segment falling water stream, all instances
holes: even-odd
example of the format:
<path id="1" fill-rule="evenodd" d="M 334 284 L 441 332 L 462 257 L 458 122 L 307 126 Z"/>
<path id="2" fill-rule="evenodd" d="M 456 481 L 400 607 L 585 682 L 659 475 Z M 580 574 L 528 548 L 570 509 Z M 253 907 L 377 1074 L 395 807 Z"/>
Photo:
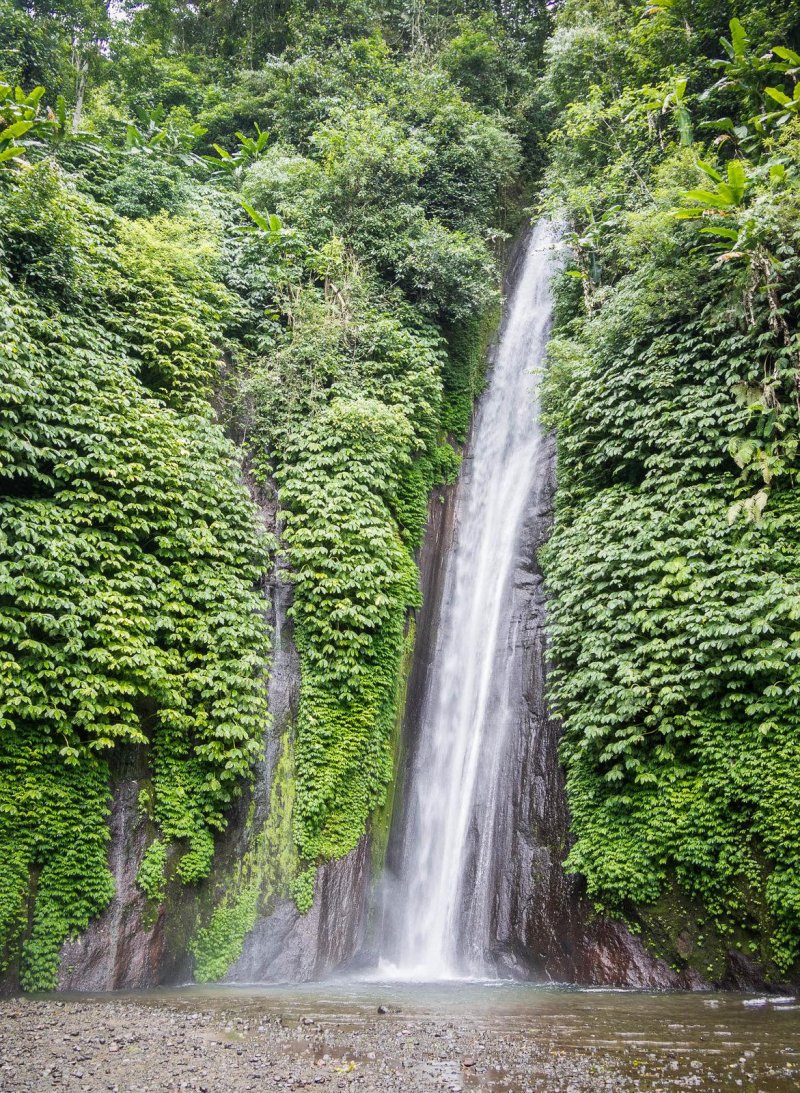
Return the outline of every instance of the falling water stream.
<path id="1" fill-rule="evenodd" d="M 509 736 L 520 723 L 512 714 L 519 680 L 510 651 L 520 638 L 511 631 L 519 623 L 510 607 L 515 568 L 525 544 L 522 530 L 539 491 L 548 454 L 538 422 L 537 389 L 551 315 L 549 287 L 553 249 L 553 229 L 542 223 L 531 234 L 521 271 L 510 297 L 488 385 L 477 413 L 459 488 L 454 546 L 448 561 L 436 648 L 426 683 L 416 747 L 407 780 L 398 878 L 387 901 L 382 955 L 384 967 L 398 975 L 426 980 L 494 974 L 491 946 L 492 871 L 498 835 L 497 815 L 507 788 L 503 774 Z"/>

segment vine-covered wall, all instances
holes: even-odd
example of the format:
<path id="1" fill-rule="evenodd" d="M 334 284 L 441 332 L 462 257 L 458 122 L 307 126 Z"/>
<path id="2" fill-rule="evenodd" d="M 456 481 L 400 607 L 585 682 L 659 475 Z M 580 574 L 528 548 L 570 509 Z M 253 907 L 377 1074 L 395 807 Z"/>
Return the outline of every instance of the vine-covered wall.
<path id="1" fill-rule="evenodd" d="M 794 108 L 774 109 L 798 85 L 797 20 L 786 10 L 752 3 L 739 22 L 721 4 L 702 13 L 682 3 L 641 11 L 610 3 L 598 9 L 579 2 L 567 5 L 549 49 L 549 82 L 559 110 L 549 179 L 554 204 L 568 217 L 569 262 L 557 286 L 556 326 L 545 385 L 546 410 L 558 437 L 558 482 L 555 530 L 544 557 L 552 608 L 552 700 L 566 727 L 562 749 L 575 841 L 566 865 L 582 875 L 597 905 L 644 924 L 645 935 L 678 967 L 690 962 L 707 979 L 724 982 L 739 958 L 760 965 L 769 979 L 796 973 L 800 942 L 800 827 L 797 819 L 800 574 L 797 475 L 800 130 Z"/>
<path id="2" fill-rule="evenodd" d="M 0 854 L 0 961 L 31 988 L 55 984 L 60 946 L 112 900 L 108 855 L 109 770 L 130 746 L 145 749 L 140 807 L 149 839 L 137 880 L 155 921 L 179 884 L 204 894 L 191 930 L 198 974 L 214 977 L 234 957 L 259 905 L 255 888 L 290 894 L 306 910 L 324 862 L 349 854 L 387 800 L 407 613 L 419 600 L 415 562 L 431 487 L 455 476 L 498 300 L 497 259 L 527 189 L 548 162 L 543 208 L 564 220 L 570 259 L 561 281 L 544 400 L 559 441 L 556 528 L 544 559 L 552 605 L 552 704 L 561 717 L 575 843 L 568 860 L 599 907 L 640 922 L 660 946 L 678 906 L 694 921 L 690 941 L 666 954 L 720 980 L 728 947 L 759 960 L 773 978 L 795 966 L 800 940 L 797 695 L 798 215 L 800 30 L 794 6 L 763 0 L 631 4 L 620 0 L 569 0 L 557 6 L 377 11 L 371 4 L 273 5 L 247 27 L 237 6 L 140 4 L 122 20 L 102 0 L 35 10 L 21 0 L 0 0 Z M 263 589 L 279 551 L 289 576 L 302 679 L 292 749 L 281 758 L 272 820 L 258 825 L 229 890 L 206 902 L 202 878 L 231 872 L 219 840 L 265 745 L 269 643 Z"/>
<path id="3" fill-rule="evenodd" d="M 28 988 L 53 986 L 60 944 L 103 908 L 114 892 L 107 864 L 108 754 L 124 744 L 148 744 L 153 768 L 151 809 L 164 838 L 152 846 L 141 881 L 156 897 L 166 857 L 185 883 L 202 878 L 211 866 L 215 835 L 259 748 L 266 711 L 262 672 L 269 643 L 256 584 L 264 568 L 265 544 L 253 505 L 238 478 L 237 456 L 201 396 L 214 367 L 213 328 L 197 324 L 206 309 L 225 307 L 225 293 L 215 279 L 209 237 L 196 252 L 178 248 L 146 226 L 128 224 L 77 191 L 57 169 L 45 162 L 6 182 L 1 192 L 3 249 L 0 438 L 2 461 L 0 723 L 2 727 L 0 837 L 4 863 L 0 885 L 0 946 L 9 960 L 31 920 L 22 948 L 21 983 Z M 201 239 L 199 228 L 177 221 L 163 225 L 178 238 Z M 157 308 L 143 307 L 142 278 L 149 293 L 164 295 Z M 158 262 L 160 283 L 155 287 L 141 267 Z M 182 384 L 192 384 L 193 399 L 181 392 Z M 148 383 L 158 375 L 158 395 Z"/>

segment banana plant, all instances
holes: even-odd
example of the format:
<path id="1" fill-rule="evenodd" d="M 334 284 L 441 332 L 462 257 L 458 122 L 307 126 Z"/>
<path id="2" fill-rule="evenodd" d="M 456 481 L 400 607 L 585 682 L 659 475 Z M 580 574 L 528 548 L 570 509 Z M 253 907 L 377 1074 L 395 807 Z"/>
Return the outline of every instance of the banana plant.
<path id="1" fill-rule="evenodd" d="M 705 221 L 700 233 L 714 238 L 711 247 L 721 251 L 719 262 L 745 257 L 745 251 L 741 244 L 743 226 L 740 215 L 745 206 L 749 188 L 751 184 L 741 159 L 733 159 L 727 163 L 726 177 L 706 161 L 698 160 L 698 166 L 714 185 L 710 188 L 697 188 L 686 191 L 682 194 L 684 201 L 693 204 L 673 210 L 673 215 L 676 219 Z"/>
<path id="2" fill-rule="evenodd" d="M 693 127 L 691 115 L 685 100 L 688 81 L 686 77 L 673 77 L 672 87 L 663 100 L 661 109 L 662 113 L 673 112 L 680 137 L 680 145 L 685 148 L 693 143 Z"/>
<path id="3" fill-rule="evenodd" d="M 800 54 L 786 47 L 774 47 L 771 52 L 780 58 L 780 62 L 776 67 L 783 74 L 794 80 L 794 85 L 790 96 L 783 87 L 766 86 L 765 94 L 778 104 L 779 109 L 760 115 L 756 121 L 760 128 L 772 125 L 782 126 L 794 118 L 800 117 Z"/>
<path id="4" fill-rule="evenodd" d="M 56 100 L 55 108 L 48 107 L 45 114 L 42 110 L 42 103 L 45 92 L 44 86 L 37 86 L 27 93 L 20 87 L 0 82 L 0 164 L 12 168 L 23 168 L 28 166 L 31 152 L 51 144 L 75 140 L 85 140 L 88 134 L 80 131 L 73 131 L 64 97 L 60 94 Z"/>
<path id="5" fill-rule="evenodd" d="M 749 124 L 734 121 L 731 117 L 725 117 L 700 123 L 698 128 L 716 133 L 713 139 L 712 143 L 718 147 L 726 146 L 736 155 L 745 155 L 750 156 L 756 154 L 759 138 L 755 121 L 752 128 Z"/>
<path id="6" fill-rule="evenodd" d="M 722 258 L 744 257 L 744 252 L 756 246 L 756 241 L 751 230 L 753 226 L 752 217 L 742 217 L 752 183 L 748 177 L 743 162 L 738 158 L 727 163 L 727 178 L 707 162 L 698 159 L 698 166 L 715 184 L 713 189 L 698 188 L 683 192 L 682 198 L 692 205 L 673 210 L 674 218 L 690 220 L 701 219 L 708 221 L 700 230 L 701 234 L 717 237 L 720 241 L 715 245 L 727 252 Z M 787 181 L 786 165 L 779 160 L 772 160 L 755 169 L 755 175 L 768 176 L 772 190 L 779 190 Z"/>
<path id="7" fill-rule="evenodd" d="M 650 116 L 673 114 L 679 134 L 681 146 L 690 146 L 693 140 L 693 125 L 691 115 L 686 102 L 688 79 L 682 76 L 673 76 L 669 84 L 658 87 L 645 87 L 640 90 L 645 100 L 644 108 Z M 658 134 L 660 144 L 663 150 L 663 140 L 660 130 Z"/>
<path id="8" fill-rule="evenodd" d="M 698 168 L 715 184 L 713 189 L 698 188 L 685 191 L 682 196 L 686 200 L 694 203 L 691 207 L 676 210 L 674 214 L 678 219 L 693 219 L 701 217 L 709 211 L 726 214 L 734 212 L 744 204 L 749 184 L 742 161 L 734 158 L 727 163 L 727 180 L 719 171 L 706 161 L 698 160 Z"/>
<path id="9" fill-rule="evenodd" d="M 306 241 L 296 229 L 285 226 L 280 216 L 274 213 L 261 213 L 239 197 L 240 204 L 252 222 L 244 228 L 244 233 L 254 233 L 258 240 L 265 242 L 271 250 L 278 250 L 285 258 L 307 260 L 312 254 Z"/>
<path id="10" fill-rule="evenodd" d="M 795 80 L 800 79 L 800 54 L 786 47 L 780 46 L 772 48 L 771 52 L 780 59 L 776 66 L 777 70 L 782 72 Z"/>
<path id="11" fill-rule="evenodd" d="M 794 86 L 794 91 L 791 97 L 781 90 L 773 87 L 767 87 L 764 91 L 780 105 L 783 109 L 764 115 L 763 121 L 773 121 L 778 125 L 782 125 L 794 118 L 800 116 L 800 82 Z"/>
<path id="12" fill-rule="evenodd" d="M 215 142 L 212 146 L 218 155 L 204 157 L 205 161 L 216 168 L 216 173 L 229 176 L 238 184 L 247 168 L 261 157 L 269 142 L 269 132 L 261 130 L 259 126 L 255 123 L 256 138 L 248 137 L 238 130 L 235 134 L 239 142 L 239 146 L 232 154 Z"/>
<path id="13" fill-rule="evenodd" d="M 52 128 L 51 124 L 40 116 L 40 103 L 44 93 L 44 87 L 38 86 L 26 94 L 21 87 L 0 83 L 0 164 L 4 163 L 18 167 L 26 164 L 26 154 L 31 146 L 40 143 L 37 137 L 44 135 Z"/>
<path id="14" fill-rule="evenodd" d="M 175 160 L 187 167 L 200 165 L 205 166 L 203 158 L 195 154 L 192 150 L 197 141 L 208 131 L 196 123 L 187 129 L 182 128 L 166 117 L 165 108 L 161 104 L 151 110 L 142 110 L 138 112 L 137 123 L 131 122 L 126 127 L 125 147 L 129 152 L 151 156 L 156 155 Z"/>
<path id="15" fill-rule="evenodd" d="M 721 38 L 720 43 L 727 56 L 713 62 L 714 66 L 720 70 L 722 74 L 716 82 L 699 96 L 702 101 L 720 91 L 731 91 L 737 93 L 744 102 L 747 109 L 757 110 L 761 103 L 765 78 L 771 73 L 780 70 L 778 63 L 772 59 L 770 53 L 762 55 L 753 50 L 745 28 L 739 19 L 735 18 L 730 20 L 730 39 Z"/>
<path id="16" fill-rule="evenodd" d="M 257 228 L 273 239 L 277 238 L 281 235 L 283 228 L 283 224 L 281 219 L 278 215 L 273 213 L 262 214 L 242 199 L 240 203 Z"/>

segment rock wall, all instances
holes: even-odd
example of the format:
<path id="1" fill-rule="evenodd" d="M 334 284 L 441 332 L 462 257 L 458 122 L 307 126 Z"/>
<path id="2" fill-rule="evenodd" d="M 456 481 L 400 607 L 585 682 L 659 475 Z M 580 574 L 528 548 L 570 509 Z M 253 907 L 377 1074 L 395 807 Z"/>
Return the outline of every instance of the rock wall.
<path id="1" fill-rule="evenodd" d="M 191 981 L 194 962 L 187 948 L 200 923 L 206 920 L 225 889 L 226 879 L 244 855 L 267 815 L 271 777 L 286 734 L 290 732 L 299 689 L 299 670 L 291 641 L 285 637 L 288 590 L 276 574 L 265 589 L 267 609 L 274 629 L 269 695 L 272 722 L 265 732 L 263 758 L 258 765 L 254 782 L 234 805 L 227 829 L 218 840 L 212 874 L 198 886 L 186 887 L 176 880 L 168 884 L 165 901 L 155 909 L 136 886 L 136 877 L 145 851 L 156 834 L 154 826 L 138 807 L 138 797 L 149 776 L 146 749 L 119 750 L 112 769 L 109 861 L 117 891 L 111 903 L 83 934 L 63 947 L 60 964 L 59 987 L 65 990 L 137 989 Z"/>
<path id="2" fill-rule="evenodd" d="M 549 534 L 555 488 L 555 448 L 551 438 L 546 473 L 525 525 L 525 548 L 518 560 L 514 579 L 512 641 L 505 654 L 514 666 L 514 693 L 511 704 L 516 724 L 503 764 L 502 784 L 506 787 L 495 818 L 492 923 L 497 964 L 505 973 L 520 977 L 595 985 L 639 987 L 700 987 L 704 983 L 695 973 L 678 973 L 650 953 L 621 923 L 596 918 L 577 878 L 564 872 L 563 862 L 569 847 L 569 819 L 563 773 L 558 756 L 560 726 L 549 714 L 545 698 L 546 664 L 546 596 L 536 553 Z"/>
<path id="3" fill-rule="evenodd" d="M 138 807 L 139 792 L 149 777 L 145 747 L 119 750 L 112 770 L 109 863 L 116 887 L 115 896 L 105 912 L 90 923 L 89 928 L 75 940 L 66 943 L 62 949 L 59 972 L 59 988 L 67 990 L 109 990 L 127 987 L 147 987 L 157 985 L 165 955 L 164 909 L 153 912 L 134 881 L 146 849 L 152 837 L 151 826 Z"/>
<path id="4" fill-rule="evenodd" d="M 370 837 L 366 835 L 351 853 L 341 860 L 326 863 L 317 872 L 313 907 L 307 914 L 301 916 L 291 900 L 283 900 L 269 916 L 259 918 L 247 937 L 242 954 L 226 975 L 223 981 L 233 983 L 274 982 L 299 982 L 317 979 L 350 962 L 363 941 L 366 918 L 366 898 L 371 879 Z"/>

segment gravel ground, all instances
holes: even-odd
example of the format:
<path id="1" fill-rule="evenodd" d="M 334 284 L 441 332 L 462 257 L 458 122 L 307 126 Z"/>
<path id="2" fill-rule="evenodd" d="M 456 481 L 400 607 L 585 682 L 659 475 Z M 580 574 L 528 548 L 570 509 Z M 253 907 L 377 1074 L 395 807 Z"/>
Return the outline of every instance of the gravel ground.
<path id="1" fill-rule="evenodd" d="M 348 1090 L 357 1093 L 477 1090 L 586 1093 L 604 1090 L 742 1090 L 772 1093 L 800 1089 L 800 1012 L 751 1012 L 747 1025 L 740 1010 L 698 1010 L 694 998 L 682 1022 L 668 1022 L 676 1007 L 656 1009 L 637 1025 L 631 1025 L 637 1002 L 627 1002 L 626 1018 L 612 1021 L 613 1008 L 598 1000 L 570 1010 L 566 1003 L 525 1015 L 409 1015 L 392 1010 L 300 1014 L 296 1008 L 280 1013 L 274 1002 L 239 1004 L 230 999 L 208 1005 L 177 995 L 171 999 L 116 997 L 86 1000 L 18 999 L 0 1002 L 0 1090 L 9 1093 L 55 1090 L 122 1093 L 183 1090 L 195 1093 L 239 1093 L 277 1089 Z M 743 1040 L 742 1028 L 754 1031 Z"/>

